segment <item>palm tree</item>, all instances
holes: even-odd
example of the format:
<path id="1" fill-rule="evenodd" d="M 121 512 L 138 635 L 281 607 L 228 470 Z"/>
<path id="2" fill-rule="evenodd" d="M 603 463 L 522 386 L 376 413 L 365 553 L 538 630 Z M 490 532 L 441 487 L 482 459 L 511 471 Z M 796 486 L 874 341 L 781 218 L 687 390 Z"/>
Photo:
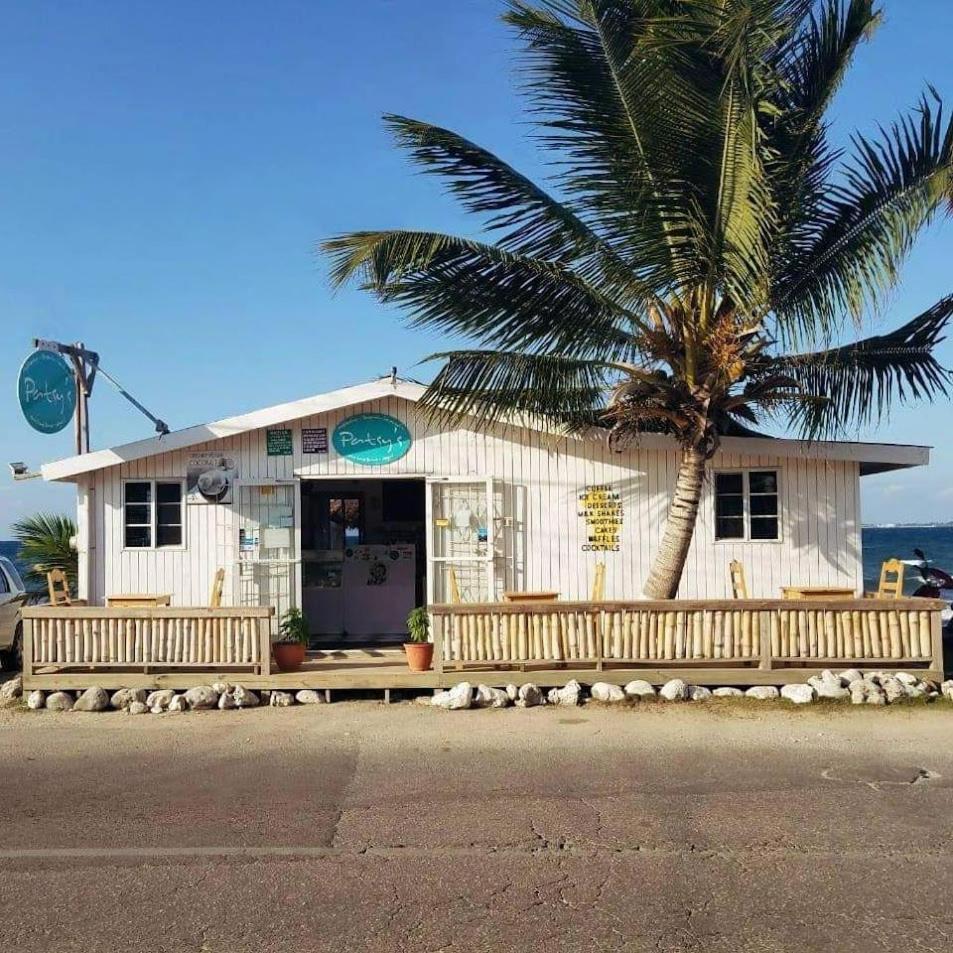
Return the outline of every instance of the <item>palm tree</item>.
<path id="1" fill-rule="evenodd" d="M 76 527 L 73 521 L 68 517 L 50 513 L 40 513 L 21 519 L 13 525 L 14 538 L 19 543 L 18 562 L 24 567 L 27 584 L 32 588 L 45 591 L 47 586 L 46 573 L 53 569 L 62 569 L 66 574 L 71 593 L 75 595 L 77 590 L 78 556 L 71 539 L 76 536 Z"/>
<path id="2" fill-rule="evenodd" d="M 474 346 L 434 355 L 442 364 L 424 398 L 429 412 L 444 419 L 473 414 L 487 424 L 515 415 L 562 420 L 570 428 L 605 425 L 614 444 L 650 431 L 670 434 L 683 450 L 660 548 L 643 591 L 651 598 L 675 597 L 695 525 L 706 465 L 726 433 L 744 433 L 767 418 L 779 418 L 813 438 L 876 422 L 894 402 L 945 395 L 951 378 L 932 353 L 953 310 L 952 295 L 891 332 L 859 340 L 861 321 L 883 304 L 918 233 L 943 209 L 951 191 L 953 131 L 932 88 L 912 111 L 871 138 L 856 134 L 846 153 L 832 145 L 825 115 L 859 45 L 871 36 L 882 17 L 871 0 L 512 0 L 504 17 L 523 41 L 525 83 L 533 119 L 554 174 L 551 191 L 542 189 L 494 154 L 447 129 L 391 114 L 384 121 L 424 171 L 440 175 L 467 210 L 482 216 L 492 241 L 424 231 L 360 231 L 325 242 L 337 285 L 357 276 L 381 299 L 407 308 L 414 324 L 465 336 Z"/>

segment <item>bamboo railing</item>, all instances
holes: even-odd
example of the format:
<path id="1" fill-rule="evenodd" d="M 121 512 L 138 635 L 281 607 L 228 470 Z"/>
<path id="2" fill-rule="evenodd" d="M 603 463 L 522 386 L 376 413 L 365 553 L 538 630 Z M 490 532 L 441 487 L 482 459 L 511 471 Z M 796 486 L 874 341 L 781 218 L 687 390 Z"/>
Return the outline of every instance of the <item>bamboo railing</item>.
<path id="1" fill-rule="evenodd" d="M 270 608 L 227 607 L 217 608 L 196 607 L 192 608 L 153 607 L 145 608 L 56 607 L 26 607 L 22 613 L 24 625 L 24 675 L 30 675 L 39 668 L 74 669 L 94 669 L 141 668 L 147 672 L 171 669 L 219 669 L 223 667 L 248 670 L 263 674 L 270 673 Z"/>
<path id="2" fill-rule="evenodd" d="M 763 669 L 796 665 L 840 664 L 861 666 L 932 663 L 931 668 L 942 672 L 941 601 L 920 599 L 850 600 L 777 600 L 507 603 L 435 605 L 431 607 L 436 655 L 443 664 L 450 666 L 563 662 L 594 664 L 599 668 L 614 664 L 725 663 L 727 667 L 756 665 Z"/>

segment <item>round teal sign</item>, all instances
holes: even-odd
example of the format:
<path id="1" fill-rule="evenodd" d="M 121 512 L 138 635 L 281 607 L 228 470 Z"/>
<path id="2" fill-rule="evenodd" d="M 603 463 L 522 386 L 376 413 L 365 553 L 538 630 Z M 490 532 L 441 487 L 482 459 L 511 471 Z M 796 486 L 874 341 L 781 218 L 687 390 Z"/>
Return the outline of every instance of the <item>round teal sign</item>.
<path id="1" fill-rule="evenodd" d="M 73 416 L 77 400 L 76 383 L 73 371 L 60 355 L 52 351 L 38 350 L 28 356 L 21 367 L 18 379 L 18 396 L 20 405 L 27 422 L 37 431 L 48 434 L 57 433 L 69 424 Z"/>
<path id="2" fill-rule="evenodd" d="M 337 453 L 355 463 L 368 466 L 377 466 L 391 463 L 403 457 L 409 451 L 412 440 L 409 430 L 401 421 L 388 415 L 369 413 L 352 416 L 338 424 L 333 433 L 332 442 Z"/>

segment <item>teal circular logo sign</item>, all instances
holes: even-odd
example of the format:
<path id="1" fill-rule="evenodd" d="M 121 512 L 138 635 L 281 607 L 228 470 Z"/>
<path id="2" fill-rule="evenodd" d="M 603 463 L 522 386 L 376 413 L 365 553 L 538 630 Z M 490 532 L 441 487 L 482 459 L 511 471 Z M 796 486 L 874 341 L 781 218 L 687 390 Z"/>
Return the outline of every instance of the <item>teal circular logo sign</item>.
<path id="1" fill-rule="evenodd" d="M 50 351 L 38 350 L 28 356 L 21 367 L 18 379 L 18 398 L 23 414 L 30 426 L 41 433 L 52 434 L 58 432 L 68 425 L 73 417 L 77 399 L 76 384 L 73 371 L 60 355 Z"/>
<path id="2" fill-rule="evenodd" d="M 401 421 L 388 415 L 369 413 L 350 417 L 338 424 L 333 433 L 332 442 L 338 454 L 360 465 L 377 466 L 391 463 L 403 457 L 409 451 L 412 440 L 409 430 Z"/>

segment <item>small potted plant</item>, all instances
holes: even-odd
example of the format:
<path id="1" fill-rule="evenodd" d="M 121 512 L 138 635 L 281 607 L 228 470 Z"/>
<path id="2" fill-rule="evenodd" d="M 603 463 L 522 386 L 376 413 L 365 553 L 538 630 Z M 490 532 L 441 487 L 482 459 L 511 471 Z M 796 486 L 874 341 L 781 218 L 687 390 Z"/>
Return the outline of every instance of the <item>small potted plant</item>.
<path id="1" fill-rule="evenodd" d="M 273 646 L 273 653 L 278 669 L 283 672 L 295 671 L 299 669 L 305 658 L 306 649 L 310 638 L 307 622 L 299 608 L 291 607 L 282 616 L 279 628 L 279 637 Z"/>
<path id="2" fill-rule="evenodd" d="M 429 642 L 429 617 L 426 607 L 417 607 L 409 613 L 406 624 L 408 631 L 409 641 L 404 644 L 404 649 L 407 657 L 409 669 L 414 672 L 425 672 L 431 669 L 434 649 L 433 643 Z"/>

